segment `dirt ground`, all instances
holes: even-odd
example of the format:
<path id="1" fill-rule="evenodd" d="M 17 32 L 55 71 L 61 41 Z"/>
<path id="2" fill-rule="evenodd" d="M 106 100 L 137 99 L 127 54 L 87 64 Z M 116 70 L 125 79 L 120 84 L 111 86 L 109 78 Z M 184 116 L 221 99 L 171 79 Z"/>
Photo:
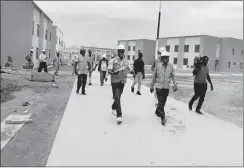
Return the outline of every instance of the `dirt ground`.
<path id="1" fill-rule="evenodd" d="M 212 82 L 214 86 L 214 91 L 210 91 L 210 86 L 208 83 L 208 88 L 202 110 L 206 112 L 222 119 L 230 122 L 240 127 L 243 127 L 243 77 L 239 76 L 212 76 Z M 188 104 L 190 100 L 194 94 L 193 83 L 194 78 L 189 76 L 178 76 L 177 78 L 179 90 L 176 92 L 170 91 L 170 96 L 178 100 Z M 151 80 L 151 75 L 147 75 L 145 80 L 142 81 L 144 85 L 149 87 Z M 196 107 L 198 99 L 193 106 Z"/>
<path id="2" fill-rule="evenodd" d="M 61 67 L 60 71 L 60 75 L 54 82 L 59 87 L 57 88 L 52 86 L 53 82 L 36 82 L 29 81 L 30 74 L 25 71 L 15 71 L 10 74 L 1 74 L 1 123 L 9 114 L 22 114 L 26 111 L 32 113 L 31 119 L 34 121 L 29 124 L 25 124 L 10 141 L 1 152 L 1 166 L 45 166 L 60 123 L 74 83 L 75 77 L 71 75 L 71 67 L 66 65 Z M 22 105 L 26 102 L 30 103 L 27 107 Z M 49 69 L 49 73 L 53 73 L 53 69 Z"/>

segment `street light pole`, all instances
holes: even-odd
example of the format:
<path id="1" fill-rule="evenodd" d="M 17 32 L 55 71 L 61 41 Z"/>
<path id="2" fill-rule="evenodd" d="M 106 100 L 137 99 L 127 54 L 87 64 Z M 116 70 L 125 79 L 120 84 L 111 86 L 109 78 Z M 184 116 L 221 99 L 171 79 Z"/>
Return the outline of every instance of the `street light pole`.
<path id="1" fill-rule="evenodd" d="M 159 35 L 160 27 L 161 13 L 161 0 L 160 1 L 159 9 L 158 20 L 157 33 L 156 43 L 155 54 L 155 59 L 157 59 L 158 47 L 158 43 Z"/>

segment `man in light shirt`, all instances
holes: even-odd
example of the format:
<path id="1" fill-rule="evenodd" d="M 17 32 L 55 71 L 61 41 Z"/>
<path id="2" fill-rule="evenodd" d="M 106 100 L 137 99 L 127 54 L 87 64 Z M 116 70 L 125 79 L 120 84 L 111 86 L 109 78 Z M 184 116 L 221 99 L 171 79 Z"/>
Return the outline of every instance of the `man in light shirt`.
<path id="1" fill-rule="evenodd" d="M 43 68 L 46 73 L 48 72 L 47 69 L 47 61 L 46 50 L 44 49 L 43 48 L 42 53 L 39 57 L 39 62 L 40 62 L 38 70 L 38 72 L 41 72 Z"/>

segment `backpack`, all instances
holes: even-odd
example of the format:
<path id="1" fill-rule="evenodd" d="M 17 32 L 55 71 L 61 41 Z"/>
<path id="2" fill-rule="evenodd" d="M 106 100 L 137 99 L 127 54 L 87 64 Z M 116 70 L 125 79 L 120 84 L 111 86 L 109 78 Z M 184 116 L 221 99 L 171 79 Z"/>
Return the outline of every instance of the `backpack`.
<path id="1" fill-rule="evenodd" d="M 107 71 L 107 61 L 101 61 L 101 71 Z"/>

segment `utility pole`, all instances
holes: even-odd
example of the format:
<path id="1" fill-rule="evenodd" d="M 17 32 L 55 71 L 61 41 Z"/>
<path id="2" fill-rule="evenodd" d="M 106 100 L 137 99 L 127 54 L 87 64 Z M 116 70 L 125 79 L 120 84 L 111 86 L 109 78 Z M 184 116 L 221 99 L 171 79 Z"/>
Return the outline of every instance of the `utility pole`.
<path id="1" fill-rule="evenodd" d="M 160 29 L 160 25 L 161 11 L 161 0 L 160 1 L 159 9 L 158 20 L 157 33 L 156 42 L 155 55 L 155 59 L 157 59 L 158 47 L 158 42 Z"/>

